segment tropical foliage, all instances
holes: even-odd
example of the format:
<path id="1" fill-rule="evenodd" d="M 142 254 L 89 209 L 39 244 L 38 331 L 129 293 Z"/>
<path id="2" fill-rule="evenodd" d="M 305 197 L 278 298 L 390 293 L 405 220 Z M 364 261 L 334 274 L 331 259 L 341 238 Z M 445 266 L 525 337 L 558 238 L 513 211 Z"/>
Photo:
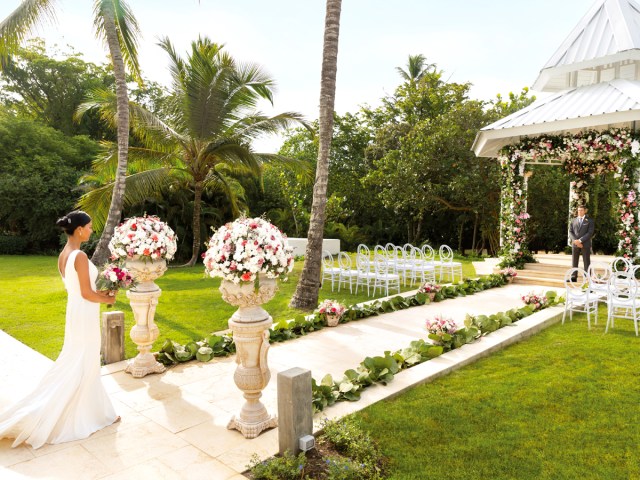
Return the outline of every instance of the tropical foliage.
<path id="1" fill-rule="evenodd" d="M 221 191 L 228 200 L 233 214 L 237 216 L 240 212 L 233 177 L 241 175 L 260 176 L 262 163 L 277 160 L 287 162 L 282 156 L 254 153 L 250 141 L 266 133 L 273 133 L 302 120 L 299 114 L 289 112 L 268 117 L 255 110 L 260 99 L 272 101 L 274 81 L 256 64 L 238 62 L 219 45 L 204 37 L 193 42 L 187 58 L 180 57 L 167 37 L 159 43 L 169 57 L 172 86 L 164 106 L 164 118 L 138 105 L 130 104 L 134 135 L 142 146 L 130 148 L 132 160 L 127 178 L 128 192 L 125 197 L 125 204 L 131 206 L 169 190 L 187 189 L 193 192 L 192 231 L 193 241 L 189 265 L 194 265 L 203 247 L 203 232 L 207 229 L 201 224 L 202 200 L 204 192 Z M 106 183 L 86 194 L 79 204 L 94 215 L 94 222 L 100 225 L 104 220 L 106 209 L 105 198 L 113 187 L 108 172 L 113 172 L 114 160 L 113 156 L 95 161 L 94 168 L 97 176 L 108 179 Z M 107 90 L 95 94 L 93 100 L 82 106 L 84 111 L 98 106 L 106 120 L 113 119 L 113 97 Z"/>

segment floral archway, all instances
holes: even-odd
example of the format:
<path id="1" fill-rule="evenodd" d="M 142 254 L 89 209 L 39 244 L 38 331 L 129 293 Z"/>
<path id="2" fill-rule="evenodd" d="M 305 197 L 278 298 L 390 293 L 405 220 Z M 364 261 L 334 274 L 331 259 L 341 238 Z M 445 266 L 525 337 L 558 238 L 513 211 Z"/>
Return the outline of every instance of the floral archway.
<path id="1" fill-rule="evenodd" d="M 526 164 L 559 164 L 576 179 L 571 182 L 570 210 L 573 212 L 579 203 L 588 203 L 588 188 L 590 180 L 596 175 L 612 172 L 619 181 L 618 197 L 619 203 L 618 255 L 635 260 L 638 256 L 639 232 L 638 221 L 640 217 L 637 197 L 640 162 L 640 136 L 626 129 L 613 129 L 605 131 L 585 131 L 570 135 L 558 136 L 544 136 L 523 139 L 520 143 L 506 146 L 500 152 L 498 157 L 501 167 L 501 216 L 500 220 L 501 236 L 501 266 L 513 266 L 520 268 L 533 259 L 527 245 L 527 181 Z"/>

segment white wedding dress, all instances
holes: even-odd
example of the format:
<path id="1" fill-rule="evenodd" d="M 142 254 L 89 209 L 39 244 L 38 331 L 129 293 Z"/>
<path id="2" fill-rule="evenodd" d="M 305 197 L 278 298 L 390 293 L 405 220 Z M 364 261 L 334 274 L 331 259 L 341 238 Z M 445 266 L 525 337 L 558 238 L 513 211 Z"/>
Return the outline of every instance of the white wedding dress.
<path id="1" fill-rule="evenodd" d="M 75 250 L 68 256 L 63 279 L 68 295 L 64 343 L 61 353 L 52 367 L 33 392 L 0 414 L 0 438 L 15 438 L 13 448 L 24 442 L 37 449 L 46 443 L 54 444 L 86 438 L 94 432 L 113 423 L 117 417 L 112 404 L 102 384 L 100 373 L 100 348 L 101 340 L 99 320 L 100 310 L 99 304 L 87 301 L 82 297 L 77 273 L 74 267 L 75 259 L 79 250 Z M 98 269 L 89 261 L 91 285 L 94 290 Z"/>

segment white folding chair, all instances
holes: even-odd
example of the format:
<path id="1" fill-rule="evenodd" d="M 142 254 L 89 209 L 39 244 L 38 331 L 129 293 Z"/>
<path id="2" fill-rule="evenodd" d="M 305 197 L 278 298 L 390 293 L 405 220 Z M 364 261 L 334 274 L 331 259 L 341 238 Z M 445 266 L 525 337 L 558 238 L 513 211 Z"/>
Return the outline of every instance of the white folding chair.
<path id="1" fill-rule="evenodd" d="M 613 273 L 623 272 L 627 272 L 631 269 L 632 265 L 631 261 L 626 258 L 622 257 L 615 257 L 611 262 L 611 269 Z"/>
<path id="2" fill-rule="evenodd" d="M 595 313 L 595 321 L 597 324 L 598 296 L 589 289 L 589 279 L 587 274 L 583 269 L 577 268 L 570 268 L 565 274 L 564 282 L 565 286 L 565 306 L 562 321 L 563 325 L 568 310 L 570 314 L 569 319 L 572 320 L 572 315 L 574 311 L 587 314 L 588 326 L 590 330 L 590 317 L 591 313 Z"/>
<path id="3" fill-rule="evenodd" d="M 453 261 L 453 251 L 449 246 L 445 245 L 441 245 L 439 249 L 439 255 L 441 263 L 440 266 L 440 280 L 441 282 L 446 272 L 451 276 L 451 282 L 455 282 L 455 275 L 457 272 L 460 276 L 460 279 L 462 279 L 462 266 L 461 262 Z"/>
<path id="4" fill-rule="evenodd" d="M 386 244 L 384 248 L 385 248 L 386 254 L 388 258 L 392 257 L 395 253 L 395 246 L 394 244 L 389 242 L 389 243 Z"/>
<path id="5" fill-rule="evenodd" d="M 331 289 L 333 293 L 334 287 L 334 281 L 337 280 L 339 281 L 340 275 L 340 268 L 334 266 L 334 262 L 333 255 L 327 250 L 323 251 L 322 264 L 323 265 L 322 272 L 322 281 L 327 280 L 331 280 Z"/>
<path id="6" fill-rule="evenodd" d="M 608 263 L 602 262 L 592 262 L 587 271 L 589 283 L 589 288 L 597 297 L 599 302 L 606 303 L 608 298 L 608 292 L 609 288 L 608 283 L 612 273 L 611 267 Z"/>
<path id="7" fill-rule="evenodd" d="M 436 282 L 435 266 L 426 262 L 423 256 L 422 250 L 414 246 L 412 253 L 413 262 L 411 263 L 410 270 L 406 271 L 412 281 L 412 285 L 419 278 L 423 284 L 427 282 Z"/>
<path id="8" fill-rule="evenodd" d="M 607 304 L 608 305 L 607 314 L 607 322 L 605 332 L 607 334 L 609 326 L 614 327 L 614 318 L 630 319 L 634 321 L 635 335 L 638 336 L 638 320 L 640 313 L 637 302 L 638 288 L 638 284 L 629 272 L 618 272 L 612 274 L 609 280 L 609 288 Z"/>
<path id="9" fill-rule="evenodd" d="M 386 257 L 386 248 L 381 245 L 376 245 L 374 248 L 374 256 L 377 255 L 385 255 Z"/>
<path id="10" fill-rule="evenodd" d="M 370 257 L 366 257 L 362 254 L 356 254 L 356 266 L 357 272 L 355 293 L 358 294 L 358 287 L 360 286 L 364 287 L 366 284 L 367 292 L 367 296 L 371 295 L 370 294 L 370 286 L 375 279 L 375 272 L 370 270 L 372 264 L 369 258 Z"/>
<path id="11" fill-rule="evenodd" d="M 389 296 L 389 288 L 396 288 L 398 293 L 400 293 L 400 276 L 396 273 L 392 264 L 389 264 L 385 258 L 381 256 L 374 257 L 375 276 L 373 288 L 374 297 L 377 289 L 380 288 L 380 292 L 384 287 L 385 296 Z"/>
<path id="12" fill-rule="evenodd" d="M 338 257 L 338 263 L 340 270 L 338 284 L 338 291 L 339 293 L 342 284 L 349 284 L 350 293 L 352 293 L 352 281 L 355 277 L 356 281 L 359 273 L 357 269 L 352 269 L 352 264 L 350 256 L 345 252 L 339 252 Z"/>
<path id="13" fill-rule="evenodd" d="M 426 263 L 430 265 L 434 266 L 436 275 L 439 279 L 441 276 L 441 266 L 442 262 L 435 259 L 435 251 L 429 244 L 424 244 L 421 249 L 423 254 L 423 258 Z"/>

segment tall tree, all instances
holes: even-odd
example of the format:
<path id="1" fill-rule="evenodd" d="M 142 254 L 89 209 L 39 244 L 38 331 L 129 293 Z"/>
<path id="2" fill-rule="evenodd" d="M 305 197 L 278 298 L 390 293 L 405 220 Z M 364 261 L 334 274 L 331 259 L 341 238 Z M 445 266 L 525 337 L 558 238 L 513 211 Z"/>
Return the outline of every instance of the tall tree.
<path id="1" fill-rule="evenodd" d="M 96 263 L 102 263 L 108 258 L 108 244 L 113 234 L 114 229 L 120 220 L 124 200 L 125 180 L 128 156 L 129 124 L 128 99 L 125 70 L 125 62 L 136 79 L 140 79 L 140 71 L 137 59 L 137 38 L 139 34 L 139 28 L 130 8 L 124 0 L 95 0 L 93 22 L 97 37 L 106 43 L 111 59 L 114 71 L 118 109 L 118 165 L 108 218 L 92 260 Z M 5 67 L 9 55 L 16 50 L 35 25 L 47 19 L 55 19 L 55 0 L 23 0 L 21 4 L 6 18 L 0 24 L 0 64 Z"/>
<path id="2" fill-rule="evenodd" d="M 430 70 L 435 68 L 435 64 L 426 64 L 426 57 L 422 54 L 417 55 L 409 55 L 406 70 L 400 67 L 396 67 L 396 69 L 400 75 L 405 81 L 413 84 L 418 81 Z"/>
<path id="3" fill-rule="evenodd" d="M 308 242 L 305 254 L 305 261 L 302 273 L 291 303 L 292 307 L 301 309 L 310 310 L 317 306 L 321 281 L 321 267 L 323 235 L 326 212 L 329 159 L 333 128 L 339 34 L 341 7 L 341 0 L 327 0 L 323 48 L 323 57 L 321 75 L 319 129 L 319 147 L 313 196 L 310 225 L 307 238 Z"/>
<path id="4" fill-rule="evenodd" d="M 219 45 L 205 37 L 192 42 L 190 54 L 185 60 L 177 54 L 169 39 L 163 39 L 160 45 L 169 56 L 172 79 L 172 89 L 163 106 L 168 116 L 166 120 L 131 102 L 132 130 L 142 147 L 131 147 L 130 175 L 127 179 L 126 201 L 128 205 L 133 205 L 171 185 L 175 188 L 189 188 L 193 193 L 193 234 L 192 255 L 187 265 L 194 266 L 199 257 L 202 247 L 201 213 L 203 192 L 216 190 L 224 192 L 236 215 L 240 213 L 235 203 L 237 196 L 234 191 L 237 184 L 231 181 L 234 174 L 259 175 L 262 162 L 289 161 L 278 155 L 254 153 L 251 147 L 251 141 L 262 134 L 275 132 L 301 122 L 302 116 L 289 111 L 269 118 L 254 109 L 262 98 L 272 102 L 274 81 L 260 66 L 252 63 L 240 64 Z M 114 187 L 114 183 L 108 182 L 103 186 L 88 193 L 81 200 L 80 204 L 89 211 L 95 212 L 94 222 L 99 223 L 104 217 L 104 196 Z M 93 101 L 81 106 L 84 110 L 98 106 L 106 120 L 114 120 L 114 100 L 109 91 L 97 92 Z M 113 171 L 113 160 L 95 162 L 96 170 Z"/>

